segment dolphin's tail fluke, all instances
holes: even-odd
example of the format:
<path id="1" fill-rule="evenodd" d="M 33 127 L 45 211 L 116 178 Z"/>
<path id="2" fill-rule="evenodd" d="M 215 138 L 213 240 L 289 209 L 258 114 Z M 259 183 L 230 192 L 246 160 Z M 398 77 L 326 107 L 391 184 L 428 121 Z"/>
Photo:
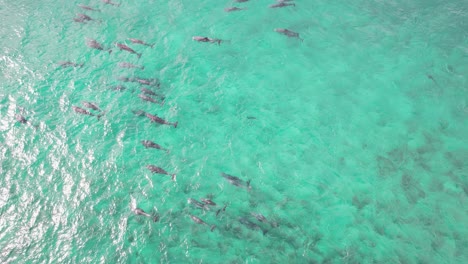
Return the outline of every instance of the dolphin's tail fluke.
<path id="1" fill-rule="evenodd" d="M 137 57 L 140 58 L 142 54 L 143 53 L 137 53 Z"/>
<path id="2" fill-rule="evenodd" d="M 176 181 L 176 174 L 172 174 L 171 177 L 173 181 Z"/>
<path id="3" fill-rule="evenodd" d="M 112 53 L 112 49 L 110 49 L 108 51 L 110 55 Z"/>
<path id="4" fill-rule="evenodd" d="M 140 69 L 143 70 L 146 68 L 143 66 L 141 66 Z"/>
<path id="5" fill-rule="evenodd" d="M 175 122 L 174 124 L 174 128 L 177 128 L 178 122 Z"/>
<path id="6" fill-rule="evenodd" d="M 155 43 L 147 45 L 150 46 L 152 48 L 154 48 Z"/>
<path id="7" fill-rule="evenodd" d="M 213 231 L 216 227 L 216 225 L 212 225 L 210 228 L 210 231 L 213 232 Z"/>

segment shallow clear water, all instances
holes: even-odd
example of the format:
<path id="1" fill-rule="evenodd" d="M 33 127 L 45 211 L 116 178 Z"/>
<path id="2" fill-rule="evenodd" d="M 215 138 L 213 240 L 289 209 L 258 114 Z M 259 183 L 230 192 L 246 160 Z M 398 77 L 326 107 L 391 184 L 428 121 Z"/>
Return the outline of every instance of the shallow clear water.
<path id="1" fill-rule="evenodd" d="M 390 263 L 468 263 L 467 245 L 468 143 L 468 6 L 465 1 L 296 1 L 296 6 L 275 9 L 267 8 L 273 0 L 254 0 L 244 3 L 211 1 L 124 1 L 117 7 L 97 1 L 0 1 L 0 249 L 1 263 Z M 164 107 L 140 100 L 138 83 L 122 83 L 118 77 L 159 78 L 165 99 Z M 84 107 L 82 101 L 95 102 L 106 113 L 100 118 L 74 113 L 72 106 Z M 177 128 L 153 123 L 131 112 L 139 109 L 178 124 Z M 221 171 L 250 181 L 251 189 L 235 187 L 222 177 Z M 190 197 L 197 200 L 210 196 L 217 206 L 204 211 L 187 202 Z M 145 167 L 151 163 L 177 175 L 175 182 L 167 175 L 151 174 Z M 111 54 L 86 47 L 86 38 L 94 39 L 113 50 Z M 194 42 L 191 36 L 206 36 L 226 40 L 220 45 Z M 275 28 L 286 28 L 299 33 L 303 41 L 273 32 Z M 144 148 L 140 140 L 153 140 L 171 152 Z M 123 42 L 141 54 L 141 58 L 116 48 L 114 42 Z M 161 218 L 156 223 L 131 211 L 136 207 Z M 118 68 L 119 61 L 145 66 L 144 70 Z M 72 21 L 80 12 L 95 19 L 84 24 Z M 155 44 L 153 48 L 131 43 L 127 38 L 136 38 Z M 83 67 L 61 68 L 59 61 L 84 63 Z M 227 14 L 223 9 L 232 5 L 248 9 Z M 81 10 L 76 4 L 90 5 L 101 12 Z M 113 91 L 108 87 L 121 84 L 128 88 L 124 92 Z M 268 222 L 259 222 L 250 213 L 262 213 Z M 207 225 L 193 223 L 190 214 L 203 219 Z M 29 120 L 25 125 L 16 121 L 17 113 Z M 250 228 L 240 218 L 254 222 Z M 226 204 L 226 211 L 215 213 Z"/>

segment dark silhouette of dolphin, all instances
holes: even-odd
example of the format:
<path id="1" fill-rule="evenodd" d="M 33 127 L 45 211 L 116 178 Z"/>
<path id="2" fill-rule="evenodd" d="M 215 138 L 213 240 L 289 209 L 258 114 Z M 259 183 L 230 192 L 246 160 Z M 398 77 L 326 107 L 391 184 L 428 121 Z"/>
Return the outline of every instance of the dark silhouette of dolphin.
<path id="1" fill-rule="evenodd" d="M 225 173 L 221 172 L 221 176 L 225 178 L 230 183 L 235 186 L 248 189 L 249 190 L 251 189 L 250 182 L 250 180 L 244 183 L 244 181 L 235 176 L 229 175 Z"/>
<path id="2" fill-rule="evenodd" d="M 94 20 L 92 18 L 85 14 L 80 13 L 76 15 L 78 16 L 74 18 L 74 20 L 75 22 L 84 23 L 88 21 Z"/>
<path id="3" fill-rule="evenodd" d="M 142 54 L 141 53 L 137 53 L 137 52 L 126 45 L 125 44 L 117 43 L 116 42 L 116 46 L 121 50 L 124 50 L 129 52 L 133 54 L 136 54 L 138 58 L 140 58 Z"/>
<path id="4" fill-rule="evenodd" d="M 149 44 L 141 40 L 133 38 L 129 38 L 129 39 L 132 43 L 139 44 L 151 47 L 152 48 L 153 48 L 155 44 Z"/>
<path id="5" fill-rule="evenodd" d="M 137 82 L 143 85 L 154 86 L 158 86 L 159 88 L 160 83 L 158 79 L 156 78 L 152 78 L 148 79 L 146 78 L 135 77 L 130 80 L 133 82 Z"/>
<path id="6" fill-rule="evenodd" d="M 265 216 L 261 215 L 263 214 L 251 212 L 251 215 L 257 219 L 257 220 L 261 222 L 268 223 L 268 221 Z"/>
<path id="7" fill-rule="evenodd" d="M 230 7 L 229 7 L 227 8 L 225 8 L 224 11 L 227 12 L 239 11 L 243 10 L 247 10 L 247 8 Z"/>
<path id="8" fill-rule="evenodd" d="M 171 176 L 172 180 L 175 181 L 176 179 L 176 174 L 171 174 L 166 171 L 163 169 L 154 165 L 147 165 L 146 167 L 153 173 L 155 173 L 167 175 Z"/>
<path id="9" fill-rule="evenodd" d="M 78 64 L 73 62 L 67 61 L 61 61 L 57 63 L 63 68 L 72 67 L 81 67 L 85 64 L 84 63 Z"/>
<path id="10" fill-rule="evenodd" d="M 264 236 L 267 232 L 269 231 L 265 229 L 265 230 L 263 229 L 258 225 L 254 223 L 248 219 L 244 217 L 240 217 L 242 218 L 239 218 L 239 222 L 245 226 L 252 230 L 261 230 Z"/>
<path id="11" fill-rule="evenodd" d="M 147 148 L 153 148 L 166 151 L 168 154 L 170 151 L 168 149 L 164 148 L 158 144 L 152 141 L 148 140 L 143 140 L 141 141 L 142 145 L 143 145 Z"/>
<path id="12" fill-rule="evenodd" d="M 212 199 L 202 198 L 201 201 L 206 204 L 209 205 L 216 206 L 216 203 L 211 200 Z"/>
<path id="13" fill-rule="evenodd" d="M 136 215 L 142 215 L 148 217 L 153 217 L 153 222 L 157 222 L 159 220 L 159 216 L 155 215 L 156 216 L 152 216 L 144 211 L 145 210 L 138 208 L 136 208 L 132 210 Z"/>
<path id="14" fill-rule="evenodd" d="M 125 62 L 119 62 L 118 65 L 119 67 L 124 68 L 135 68 L 139 69 L 144 70 L 145 67 L 144 66 L 140 66 Z"/>
<path id="15" fill-rule="evenodd" d="M 276 4 L 273 4 L 268 7 L 273 8 L 280 8 L 290 6 L 295 6 L 295 4 L 293 3 L 287 3 L 287 1 L 281 1 Z"/>
<path id="16" fill-rule="evenodd" d="M 108 88 L 114 91 L 123 91 L 127 89 L 125 86 L 121 85 L 117 85 L 115 86 L 111 86 Z"/>
<path id="17" fill-rule="evenodd" d="M 145 113 L 145 116 L 149 118 L 152 121 L 150 122 L 155 122 L 160 124 L 169 125 L 171 125 L 175 127 L 173 128 L 177 128 L 178 122 L 172 123 L 168 122 L 165 120 L 155 115 L 152 115 L 148 113 Z"/>
<path id="18" fill-rule="evenodd" d="M 165 96 L 154 92 L 154 91 L 151 90 L 143 87 L 141 87 L 140 90 L 143 94 L 145 94 L 158 97 L 162 100 L 166 99 L 165 98 Z"/>
<path id="19" fill-rule="evenodd" d="M 95 40 L 93 39 L 87 39 L 86 44 L 89 47 L 99 50 L 104 51 L 104 49 L 102 45 Z M 109 55 L 112 51 L 111 49 L 107 49 L 107 50 L 109 53 Z"/>
<path id="20" fill-rule="evenodd" d="M 222 209 L 218 209 L 216 213 L 216 216 L 218 216 L 220 212 L 224 212 L 226 209 L 227 205 L 225 205 Z"/>
<path id="21" fill-rule="evenodd" d="M 299 33 L 289 30 L 285 28 L 275 28 L 274 31 L 286 36 L 294 38 L 299 38 L 302 42 L 303 40 L 299 35 Z"/>
<path id="22" fill-rule="evenodd" d="M 191 218 L 195 223 L 209 226 L 208 224 L 201 219 L 195 216 L 191 215 L 190 216 Z M 211 225 L 210 230 L 211 231 L 213 231 L 216 227 L 215 225 Z"/>
<path id="23" fill-rule="evenodd" d="M 136 82 L 142 84 L 142 85 L 155 86 L 159 87 L 160 85 L 160 83 L 158 79 L 157 78 L 153 78 L 147 79 L 149 78 L 133 77 L 132 78 L 126 77 L 121 77 L 123 76 L 117 78 L 117 79 L 124 82 Z"/>
<path id="24" fill-rule="evenodd" d="M 32 126 L 36 129 L 38 128 L 38 125 L 35 125 L 33 124 L 22 115 L 21 114 L 17 114 L 16 113 L 15 118 L 19 123 L 26 124 L 28 124 Z"/>
<path id="25" fill-rule="evenodd" d="M 85 107 L 98 111 L 102 111 L 96 104 L 91 102 L 83 101 L 82 103 Z"/>
<path id="26" fill-rule="evenodd" d="M 100 11 L 99 9 L 95 9 L 89 6 L 84 5 L 82 4 L 78 4 L 78 8 L 79 7 L 85 10 L 91 11 L 95 11 L 100 12 Z"/>
<path id="27" fill-rule="evenodd" d="M 210 210 L 210 208 L 204 203 L 200 202 L 195 199 L 191 198 L 190 198 L 186 201 L 190 204 L 191 204 L 196 207 L 203 210 Z"/>
<path id="28" fill-rule="evenodd" d="M 139 98 L 145 101 L 151 102 L 157 104 L 159 104 L 163 106 L 164 104 L 164 100 L 163 102 L 159 102 L 153 98 L 142 93 L 138 95 Z"/>
<path id="29" fill-rule="evenodd" d="M 19 122 L 23 124 L 27 124 L 28 122 L 28 120 L 23 116 L 19 114 L 16 114 L 15 117 L 15 119 Z"/>
<path id="30" fill-rule="evenodd" d="M 115 6 L 120 6 L 120 4 L 112 2 L 111 0 L 102 0 L 102 2 L 105 2 L 103 3 Z"/>
<path id="31" fill-rule="evenodd" d="M 217 43 L 219 46 L 220 44 L 223 40 L 219 39 L 215 39 L 211 38 L 198 36 L 195 36 L 191 38 L 194 40 L 200 42 L 204 42 Z"/>
<path id="32" fill-rule="evenodd" d="M 95 115 L 84 109 L 80 107 L 76 106 L 72 106 L 72 108 L 75 112 L 80 114 L 92 116 L 96 116 L 99 120 L 102 115 Z"/>

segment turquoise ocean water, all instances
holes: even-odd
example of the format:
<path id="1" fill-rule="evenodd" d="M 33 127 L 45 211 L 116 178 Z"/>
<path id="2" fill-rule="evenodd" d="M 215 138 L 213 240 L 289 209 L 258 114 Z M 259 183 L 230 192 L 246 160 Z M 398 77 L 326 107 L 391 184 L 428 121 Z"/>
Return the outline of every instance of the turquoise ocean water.
<path id="1" fill-rule="evenodd" d="M 272 9 L 273 0 L 253 0 L 243 3 L 210 0 L 122 1 L 120 6 L 107 5 L 100 1 L 51 1 L 0 1 L 0 263 L 468 263 L 468 3 L 462 0 L 392 1 L 296 1 L 294 6 Z M 120 77 L 159 78 L 161 87 L 148 87 L 166 97 L 163 106 L 139 100 L 139 83 L 118 81 Z M 77 114 L 71 109 L 84 101 L 94 102 L 106 113 L 100 118 Z M 135 115 L 131 110 L 141 110 L 178 124 L 177 128 L 151 123 L 147 117 Z M 234 186 L 220 175 L 224 172 L 250 182 L 251 189 Z M 167 175 L 153 174 L 145 167 L 151 163 L 177 175 L 175 182 Z M 218 205 L 202 210 L 188 199 L 210 198 Z M 113 50 L 111 54 L 85 46 L 88 37 Z M 193 41 L 191 36 L 206 36 L 225 40 L 220 45 Z M 276 33 L 274 28 L 286 28 L 299 33 L 303 41 Z M 169 152 L 143 147 L 140 140 L 151 140 L 167 148 Z M 141 54 L 141 58 L 115 47 L 115 42 L 124 43 Z M 81 12 L 95 19 L 83 24 L 72 20 Z M 118 67 L 119 61 L 145 66 L 144 70 Z M 59 61 L 83 62 L 83 67 L 59 67 Z M 155 44 L 153 48 L 129 42 L 131 37 Z M 137 206 L 160 221 L 131 212 Z M 85 4 L 101 11 L 85 11 L 76 5 Z M 230 6 L 248 8 L 237 12 L 224 12 Z M 190 215 L 200 217 L 207 225 L 194 223 Z M 113 91 L 109 86 L 126 85 L 125 91 Z M 259 222 L 251 213 L 261 214 L 268 220 Z M 17 121 L 18 114 L 29 120 L 25 125 Z"/>

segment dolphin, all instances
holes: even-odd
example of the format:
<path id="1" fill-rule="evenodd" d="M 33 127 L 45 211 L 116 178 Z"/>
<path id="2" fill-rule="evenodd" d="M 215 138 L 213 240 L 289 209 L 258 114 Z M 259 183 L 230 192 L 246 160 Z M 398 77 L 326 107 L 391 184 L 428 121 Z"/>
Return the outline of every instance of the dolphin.
<path id="1" fill-rule="evenodd" d="M 216 216 L 218 216 L 218 215 L 222 210 L 224 212 L 226 209 L 227 205 L 225 205 L 222 209 L 218 209 L 216 213 Z"/>
<path id="2" fill-rule="evenodd" d="M 77 113 L 85 115 L 95 116 L 99 119 L 102 115 L 95 115 L 84 109 L 80 107 L 76 106 L 72 106 L 72 109 Z"/>
<path id="3" fill-rule="evenodd" d="M 100 12 L 100 11 L 99 9 L 95 9 L 89 6 L 84 5 L 82 4 L 78 4 L 78 8 L 79 7 L 85 10 L 92 11 L 96 11 Z"/>
<path id="4" fill-rule="evenodd" d="M 129 38 L 129 39 L 132 43 L 139 44 L 151 47 L 152 48 L 153 48 L 155 44 L 149 44 L 141 40 L 133 38 Z"/>
<path id="5" fill-rule="evenodd" d="M 299 35 L 299 33 L 289 30 L 285 28 L 275 28 L 274 31 L 289 37 L 296 38 L 300 39 L 302 42 L 303 40 Z"/>
<path id="6" fill-rule="evenodd" d="M 191 204 L 196 207 L 203 210 L 210 210 L 210 209 L 207 205 L 192 198 L 190 198 L 186 201 L 190 204 Z"/>
<path id="7" fill-rule="evenodd" d="M 223 40 L 219 39 L 215 39 L 211 38 L 198 36 L 194 36 L 193 38 L 192 36 L 192 39 L 199 42 L 203 42 L 218 43 L 219 46 L 220 44 Z"/>
<path id="8" fill-rule="evenodd" d="M 255 230 L 261 230 L 263 233 L 264 236 L 268 231 L 269 230 L 264 230 L 258 225 L 252 222 L 248 219 L 244 217 L 240 218 L 239 217 L 239 222 L 250 229 Z"/>
<path id="9" fill-rule="evenodd" d="M 83 63 L 79 64 L 73 62 L 67 61 L 61 61 L 57 63 L 63 68 L 70 67 L 82 67 L 84 64 Z"/>
<path id="10" fill-rule="evenodd" d="M 129 63 L 124 62 L 120 62 L 119 64 L 118 62 L 118 66 L 122 68 L 135 68 L 139 69 L 144 70 L 145 67 L 144 66 L 140 66 Z"/>
<path id="11" fill-rule="evenodd" d="M 171 125 L 175 127 L 173 128 L 177 128 L 178 122 L 171 123 L 155 115 L 152 115 L 148 113 L 145 113 L 145 116 L 149 118 L 152 121 L 150 122 L 155 122 L 161 124 L 167 125 Z"/>
<path id="12" fill-rule="evenodd" d="M 160 84 L 158 79 L 157 78 L 153 78 L 149 79 L 145 78 L 136 77 L 131 79 L 132 82 L 137 82 L 143 85 L 154 86 L 158 86 L 158 88 Z"/>
<path id="13" fill-rule="evenodd" d="M 164 95 L 158 94 L 151 90 L 143 87 L 141 87 L 140 90 L 143 94 L 154 96 L 156 96 L 160 98 L 162 100 L 166 99 L 165 98 Z"/>
<path id="14" fill-rule="evenodd" d="M 247 10 L 247 8 L 230 7 L 229 7 L 227 8 L 225 8 L 224 11 L 227 12 L 239 11 L 243 10 Z"/>
<path id="15" fill-rule="evenodd" d="M 23 116 L 19 114 L 16 114 L 15 117 L 17 121 L 23 124 L 27 124 L 29 121 Z"/>
<path id="16" fill-rule="evenodd" d="M 208 224 L 201 219 L 195 216 L 191 215 L 190 216 L 191 218 L 195 223 L 209 226 Z M 210 230 L 211 231 L 213 231 L 216 227 L 215 225 L 211 225 Z"/>
<path id="17" fill-rule="evenodd" d="M 99 50 L 103 51 L 104 49 L 102 45 L 95 40 L 93 39 L 87 39 L 86 44 L 89 47 Z M 110 49 L 108 49 L 109 54 L 113 51 Z"/>
<path id="18" fill-rule="evenodd" d="M 176 174 L 170 174 L 163 169 L 154 165 L 147 165 L 146 167 L 153 173 L 155 173 L 167 175 L 171 176 L 172 180 L 176 181 Z"/>
<path id="19" fill-rule="evenodd" d="M 170 151 L 168 149 L 164 148 L 158 144 L 152 141 L 148 140 L 143 140 L 141 141 L 142 145 L 143 145 L 147 148 L 153 148 L 166 151 L 168 154 Z"/>
<path id="20" fill-rule="evenodd" d="M 83 101 L 82 103 L 85 107 L 98 111 L 102 111 L 96 104 L 91 102 Z"/>
<path id="21" fill-rule="evenodd" d="M 265 216 L 261 215 L 263 214 L 251 212 L 251 215 L 257 219 L 258 221 L 262 222 L 267 223 L 268 221 Z"/>
<path id="22" fill-rule="evenodd" d="M 147 213 L 143 210 L 139 208 L 136 208 L 132 210 L 136 215 L 142 215 L 148 217 L 152 217 L 151 215 Z M 157 215 L 153 217 L 153 221 L 156 222 L 159 220 L 159 215 L 158 217 Z"/>
<path id="23" fill-rule="evenodd" d="M 121 50 L 124 50 L 129 52 L 133 54 L 136 54 L 138 58 L 140 58 L 142 54 L 141 53 L 137 53 L 137 52 L 126 45 L 125 44 L 117 43 L 116 42 L 116 46 Z"/>
<path id="24" fill-rule="evenodd" d="M 276 4 L 273 4 L 268 7 L 273 8 L 280 8 L 290 6 L 295 6 L 295 4 L 293 3 L 288 3 L 285 1 L 281 1 Z"/>
<path id="25" fill-rule="evenodd" d="M 80 13 L 76 15 L 78 16 L 74 18 L 74 21 L 77 22 L 84 23 L 84 22 L 93 20 L 92 18 L 85 14 Z"/>
<path id="26" fill-rule="evenodd" d="M 438 83 L 435 78 L 431 75 L 430 74 L 426 74 L 426 77 L 434 82 L 435 85 L 440 88 L 439 84 Z"/>
<path id="27" fill-rule="evenodd" d="M 221 176 L 225 178 L 230 183 L 235 186 L 248 189 L 249 190 L 251 189 L 250 182 L 250 180 L 244 183 L 244 181 L 235 176 L 229 175 L 222 172 L 221 171 Z"/>
<path id="28" fill-rule="evenodd" d="M 138 97 L 145 101 L 151 102 L 157 104 L 159 104 L 163 106 L 164 104 L 164 100 L 163 102 L 159 102 L 157 101 L 153 98 L 144 94 L 139 94 Z"/>
<path id="29" fill-rule="evenodd" d="M 143 85 L 154 86 L 158 86 L 158 88 L 160 84 L 158 79 L 156 78 L 150 78 L 152 79 L 137 77 L 130 78 L 128 77 L 121 77 L 123 76 L 117 78 L 117 79 L 124 82 L 135 82 L 139 83 Z"/>
<path id="30" fill-rule="evenodd" d="M 21 114 L 17 114 L 16 113 L 15 118 L 19 123 L 26 124 L 28 124 L 32 126 L 36 129 L 40 126 L 36 125 L 33 124 L 22 115 Z"/>
<path id="31" fill-rule="evenodd" d="M 202 197 L 201 201 L 206 204 L 209 205 L 216 206 L 216 202 L 215 204 L 211 199 L 203 198 Z"/>
<path id="32" fill-rule="evenodd" d="M 108 88 L 112 90 L 115 91 L 122 91 L 126 90 L 126 87 L 122 85 L 115 85 L 117 86 L 112 86 Z"/>
<path id="33" fill-rule="evenodd" d="M 120 4 L 112 2 L 111 0 L 102 0 L 102 2 L 106 3 L 104 4 L 109 4 L 115 6 L 120 6 Z"/>

